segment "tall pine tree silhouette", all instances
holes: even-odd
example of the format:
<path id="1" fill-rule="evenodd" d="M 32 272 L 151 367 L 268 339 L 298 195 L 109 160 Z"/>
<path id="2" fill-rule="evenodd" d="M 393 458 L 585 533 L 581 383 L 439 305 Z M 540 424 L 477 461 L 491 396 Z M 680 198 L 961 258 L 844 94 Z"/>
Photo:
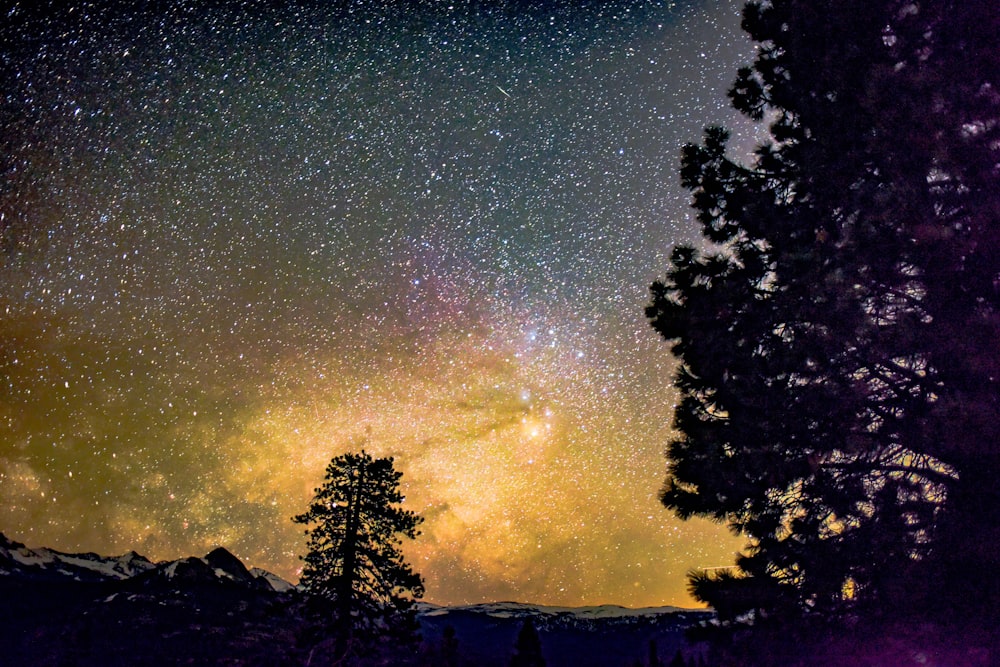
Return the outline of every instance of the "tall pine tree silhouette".
<path id="1" fill-rule="evenodd" d="M 755 64 L 740 71 L 730 94 L 736 108 L 755 120 L 770 120 L 771 138 L 746 162 L 737 161 L 727 150 L 727 132 L 709 127 L 701 144 L 684 147 L 681 181 L 691 191 L 708 249 L 675 248 L 666 280 L 653 285 L 647 315 L 680 360 L 675 382 L 680 396 L 662 501 L 682 517 L 703 516 L 725 522 L 749 542 L 734 568 L 693 574 L 694 595 L 713 606 L 727 627 L 799 627 L 870 621 L 887 611 L 910 614 L 914 621 L 962 623 L 990 651 L 997 610 L 1000 546 L 1000 258 L 1000 3 L 983 0 L 773 0 L 746 4 L 743 26 L 760 46 Z"/>
<path id="2" fill-rule="evenodd" d="M 402 473 L 395 470 L 392 457 L 374 459 L 363 451 L 359 454 L 349 453 L 333 458 L 326 469 L 326 476 L 306 513 L 292 518 L 295 522 L 307 525 L 308 547 L 301 582 L 309 594 L 321 601 L 333 612 L 332 628 L 335 640 L 335 657 L 342 659 L 370 650 L 379 638 L 391 637 L 394 644 L 415 639 L 416 626 L 412 602 L 423 595 L 422 580 L 405 561 L 400 550 L 400 535 L 415 539 L 421 518 L 399 506 L 403 499 L 398 487 Z"/>

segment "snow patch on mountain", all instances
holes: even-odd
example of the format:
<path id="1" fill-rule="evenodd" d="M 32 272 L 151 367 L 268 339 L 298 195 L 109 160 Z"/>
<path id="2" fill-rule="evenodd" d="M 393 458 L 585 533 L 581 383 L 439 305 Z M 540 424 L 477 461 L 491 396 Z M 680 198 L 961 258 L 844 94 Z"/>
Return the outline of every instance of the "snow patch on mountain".
<path id="1" fill-rule="evenodd" d="M 17 562 L 27 566 L 36 566 L 47 565 L 55 562 L 54 556 L 47 549 L 43 549 L 36 551 L 22 546 L 19 548 L 11 549 L 5 554 Z"/>
<path id="2" fill-rule="evenodd" d="M 681 612 L 704 611 L 671 606 L 657 607 L 630 608 L 618 605 L 606 605 L 575 607 L 556 606 L 511 602 L 496 602 L 442 607 L 427 603 L 417 603 L 417 609 L 422 616 L 435 617 L 457 612 L 465 612 L 497 618 L 538 618 L 568 616 L 581 621 L 591 619 L 623 619 L 639 617 L 650 617 Z"/>
<path id="3" fill-rule="evenodd" d="M 48 548 L 33 549 L 12 540 L 0 533 L 0 574 L 31 576 L 61 576 L 79 580 L 126 579 L 154 568 L 154 564 L 134 552 L 115 557 L 103 557 L 91 552 L 74 554 L 61 552 Z"/>
<path id="4" fill-rule="evenodd" d="M 286 592 L 296 589 L 296 586 L 281 577 L 261 568 L 255 567 L 250 570 L 250 574 L 256 579 L 266 582 L 275 592 Z"/>

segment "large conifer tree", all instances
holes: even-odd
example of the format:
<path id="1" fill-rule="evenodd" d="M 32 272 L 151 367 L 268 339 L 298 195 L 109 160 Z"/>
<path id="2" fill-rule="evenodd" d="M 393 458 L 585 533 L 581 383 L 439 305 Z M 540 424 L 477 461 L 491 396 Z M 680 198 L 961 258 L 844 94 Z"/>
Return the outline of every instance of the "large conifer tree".
<path id="1" fill-rule="evenodd" d="M 413 637 L 416 628 L 412 603 L 424 593 L 420 576 L 412 571 L 400 551 L 400 535 L 415 539 L 421 517 L 398 506 L 404 500 L 398 488 L 402 473 L 395 470 L 392 457 L 374 459 L 363 451 L 359 454 L 349 453 L 333 458 L 326 469 L 326 476 L 306 513 L 292 518 L 295 522 L 308 525 L 309 548 L 300 582 L 313 597 L 331 603 L 320 607 L 331 612 L 337 660 L 371 649 L 375 637 L 391 637 L 397 642 Z"/>
<path id="2" fill-rule="evenodd" d="M 691 191 L 708 249 L 677 247 L 665 281 L 654 284 L 647 314 L 679 358 L 675 425 L 680 436 L 668 446 L 668 475 L 661 500 L 683 517 L 706 516 L 725 522 L 749 541 L 734 569 L 692 575 L 692 591 L 717 609 L 723 624 L 761 627 L 795 618 L 799 628 L 816 621 L 871 619 L 886 611 L 986 628 L 995 623 L 1000 559 L 1000 52 L 1000 4 L 992 0 L 770 0 L 746 5 L 743 26 L 760 46 L 754 66 L 742 69 L 730 94 L 736 108 L 754 119 L 771 121 L 771 137 L 746 164 L 727 156 L 727 134 L 715 127 L 683 151 L 682 182 Z"/>

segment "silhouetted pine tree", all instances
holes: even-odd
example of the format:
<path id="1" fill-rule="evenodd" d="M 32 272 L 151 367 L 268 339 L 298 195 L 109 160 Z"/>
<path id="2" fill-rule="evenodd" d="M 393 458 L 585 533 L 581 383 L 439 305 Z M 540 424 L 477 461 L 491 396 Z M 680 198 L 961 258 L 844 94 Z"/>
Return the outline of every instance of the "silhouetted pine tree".
<path id="1" fill-rule="evenodd" d="M 306 513 L 292 518 L 295 522 L 308 525 L 308 548 L 301 583 L 313 598 L 326 603 L 322 609 L 332 611 L 332 629 L 335 641 L 335 658 L 342 660 L 377 647 L 379 639 L 389 640 L 394 647 L 415 640 L 417 628 L 412 600 L 423 596 L 422 580 L 402 558 L 399 535 L 415 539 L 421 517 L 398 506 L 404 500 L 398 489 L 402 473 L 394 470 L 392 457 L 375 459 L 363 451 L 359 454 L 349 453 L 333 458 L 327 468 L 324 482 Z"/>
<path id="2" fill-rule="evenodd" d="M 453 626 L 449 625 L 444 628 L 443 632 L 442 649 L 443 659 L 445 667 L 457 667 L 459 658 L 458 647 L 458 640 L 456 636 L 456 632 Z"/>
<path id="3" fill-rule="evenodd" d="M 538 633 L 533 623 L 529 617 L 524 623 L 517 637 L 514 653 L 510 662 L 511 667 L 544 667 L 546 663 L 542 655 L 541 644 Z"/>
<path id="4" fill-rule="evenodd" d="M 648 657 L 647 661 L 648 667 L 660 667 L 660 663 L 656 641 L 651 639 L 648 645 Z"/>
<path id="5" fill-rule="evenodd" d="M 694 595 L 715 607 L 725 627 L 792 627 L 869 621 L 884 611 L 912 614 L 914 620 L 963 622 L 981 642 L 997 621 L 1000 555 L 1000 285 L 1000 3 L 986 0 L 770 0 L 746 5 L 743 26 L 760 45 L 755 64 L 740 71 L 731 95 L 735 107 L 752 118 L 771 120 L 771 137 L 745 165 L 727 155 L 727 132 L 710 127 L 702 144 L 685 146 L 681 174 L 712 250 L 676 247 L 666 281 L 654 284 L 647 314 L 680 359 L 675 426 L 681 435 L 668 447 L 669 469 L 661 500 L 683 517 L 704 516 L 724 522 L 748 539 L 748 548 L 732 570 L 697 574 L 690 579 Z"/>

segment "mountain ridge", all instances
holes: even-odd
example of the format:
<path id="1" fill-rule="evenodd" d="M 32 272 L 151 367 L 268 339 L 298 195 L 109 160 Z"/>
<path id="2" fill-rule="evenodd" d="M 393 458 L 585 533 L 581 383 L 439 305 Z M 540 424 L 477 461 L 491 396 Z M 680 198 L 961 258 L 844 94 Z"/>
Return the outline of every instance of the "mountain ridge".
<path id="1" fill-rule="evenodd" d="M 111 558 L 92 553 L 66 553 L 44 547 L 30 548 L 0 533 L 0 596 L 17 603 L 0 606 L 0 653 L 13 664 L 55 665 L 160 664 L 250 665 L 306 663 L 308 652 L 302 645 L 307 594 L 299 587 L 261 568 L 250 568 L 222 546 L 206 554 L 155 563 L 133 551 Z M 422 638 L 421 648 L 392 664 L 501 666 L 508 664 L 517 633 L 528 619 L 537 627 L 549 667 L 590 667 L 631 664 L 647 655 L 650 641 L 659 646 L 665 664 L 679 649 L 690 650 L 684 639 L 684 629 L 714 616 L 710 611 L 672 607 L 627 608 L 616 604 L 573 607 L 504 601 L 450 606 L 416 602 Z M 445 645 L 458 645 L 458 662 L 442 663 Z"/>
<path id="2" fill-rule="evenodd" d="M 216 577 L 244 583 L 253 586 L 265 586 L 276 591 L 285 591 L 295 588 L 293 584 L 266 570 L 259 568 L 247 569 L 240 559 L 223 547 L 217 547 L 203 557 L 190 556 L 178 559 L 154 562 L 132 550 L 119 556 L 102 556 L 93 552 L 67 553 L 45 547 L 33 548 L 9 538 L 0 532 L 0 577 L 58 580 L 63 577 L 82 582 L 121 581 L 143 576 L 158 577 L 169 580 L 179 576 L 206 577 L 205 568 L 210 568 Z"/>
<path id="3" fill-rule="evenodd" d="M 630 607 L 614 604 L 569 606 L 509 601 L 497 601 L 456 605 L 441 605 L 430 603 L 418 602 L 417 606 L 422 609 L 422 614 L 432 616 L 442 612 L 466 610 L 475 611 L 497 617 L 533 615 L 550 615 L 571 614 L 582 617 L 603 618 L 646 616 L 668 613 L 687 612 L 701 612 L 705 609 L 670 606 Z"/>

